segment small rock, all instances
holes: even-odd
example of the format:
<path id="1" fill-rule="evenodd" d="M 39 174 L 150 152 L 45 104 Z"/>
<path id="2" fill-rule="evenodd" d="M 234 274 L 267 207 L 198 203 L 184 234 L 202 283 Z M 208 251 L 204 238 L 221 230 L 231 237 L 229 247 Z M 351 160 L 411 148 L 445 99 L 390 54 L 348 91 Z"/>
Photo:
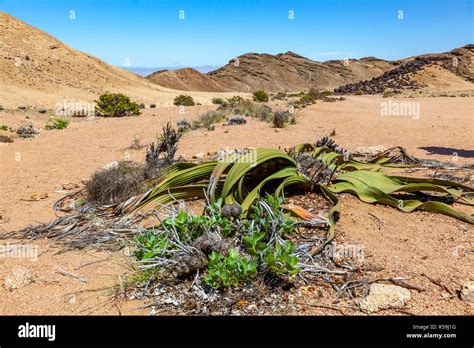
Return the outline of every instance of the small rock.
<path id="1" fill-rule="evenodd" d="M 107 170 L 116 169 L 119 165 L 118 161 L 113 161 L 103 166 L 102 169 Z"/>
<path id="2" fill-rule="evenodd" d="M 65 190 L 72 190 L 78 187 L 78 185 L 74 183 L 68 182 L 62 184 L 62 188 Z"/>
<path id="3" fill-rule="evenodd" d="M 70 304 L 75 304 L 76 302 L 76 295 L 73 294 L 73 295 L 68 296 L 67 298 L 67 302 Z"/>
<path id="4" fill-rule="evenodd" d="M 22 110 L 26 110 L 28 107 L 25 105 L 21 105 L 17 107 L 19 108 L 17 109 Z"/>
<path id="5" fill-rule="evenodd" d="M 462 285 L 460 293 L 461 297 L 462 300 L 468 302 L 474 302 L 474 281 L 469 281 Z"/>
<path id="6" fill-rule="evenodd" d="M 257 305 L 255 304 L 249 304 L 251 305 L 247 306 L 247 310 L 250 311 L 257 311 Z"/>
<path id="7" fill-rule="evenodd" d="M 0 111 L 3 111 L 4 109 L 2 105 L 0 105 Z"/>
<path id="8" fill-rule="evenodd" d="M 194 157 L 191 158 L 196 159 L 201 159 L 205 157 L 205 154 L 203 152 L 199 152 L 201 153 L 198 153 L 192 156 Z"/>
<path id="9" fill-rule="evenodd" d="M 15 266 L 12 270 L 10 274 L 5 277 L 3 287 L 8 290 L 12 291 L 19 288 L 34 282 L 34 278 L 25 267 L 19 266 Z"/>
<path id="10" fill-rule="evenodd" d="M 156 108 L 156 104 L 152 103 L 151 105 L 150 103 L 150 108 Z"/>
<path id="11" fill-rule="evenodd" d="M 394 285 L 387 285 L 383 284 L 373 283 L 370 287 L 369 295 L 367 296 L 359 302 L 360 309 L 365 312 L 372 313 L 385 309 L 396 308 L 403 308 L 408 300 L 412 297 L 410 291 L 402 287 Z"/>
<path id="12" fill-rule="evenodd" d="M 38 107 L 37 112 L 43 114 L 47 112 L 48 111 L 44 108 L 39 108 Z"/>

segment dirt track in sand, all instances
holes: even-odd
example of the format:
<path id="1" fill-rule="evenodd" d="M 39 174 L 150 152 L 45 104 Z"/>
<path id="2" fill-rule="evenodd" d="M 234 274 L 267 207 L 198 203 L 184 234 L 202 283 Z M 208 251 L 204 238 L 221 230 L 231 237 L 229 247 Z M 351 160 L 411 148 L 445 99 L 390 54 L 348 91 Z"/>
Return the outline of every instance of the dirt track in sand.
<path id="1" fill-rule="evenodd" d="M 285 147 L 304 142 L 312 142 L 317 137 L 329 134 L 334 128 L 336 132 L 335 141 L 350 150 L 372 146 L 404 146 L 413 156 L 463 163 L 473 163 L 474 103 L 473 98 L 436 98 L 394 99 L 394 101 L 420 102 L 420 118 L 403 116 L 380 116 L 381 103 L 388 99 L 361 96 L 334 103 L 319 103 L 303 110 L 297 117 L 297 124 L 277 131 L 268 124 L 255 120 L 241 126 L 225 127 L 217 126 L 215 131 L 198 130 L 187 133 L 181 141 L 178 153 L 190 158 L 195 153 L 213 151 L 224 147 L 235 148 L 250 146 L 278 146 Z M 145 110 L 142 116 L 117 119 L 74 120 L 67 129 L 58 131 L 44 131 L 35 139 L 17 139 L 11 144 L 0 144 L 1 159 L 0 178 L 1 187 L 0 208 L 0 227 L 3 232 L 14 230 L 36 221 L 47 221 L 53 219 L 52 203 L 63 196 L 53 191 L 62 189 L 61 184 L 67 182 L 80 183 L 81 179 L 89 177 L 96 169 L 114 160 L 143 160 L 145 150 L 128 150 L 134 136 L 139 136 L 143 144 L 151 142 L 166 122 L 184 118 L 193 119 L 214 106 L 198 106 L 185 109 L 184 115 L 175 107 Z M 444 284 L 454 292 L 465 282 L 473 279 L 474 261 L 472 255 L 463 251 L 472 250 L 472 226 L 447 217 L 421 212 L 407 215 L 390 208 L 366 205 L 349 196 L 344 196 L 341 221 L 337 226 L 338 238 L 343 242 L 363 245 L 368 263 L 386 268 L 379 275 L 412 278 L 410 282 L 427 290 L 419 293 L 412 291 L 412 299 L 407 310 L 415 314 L 472 314 L 472 309 L 456 297 L 443 299 L 443 290 L 420 274 L 425 273 Z M 0 287 L 0 314 L 51 314 L 56 313 L 88 314 L 87 307 L 101 303 L 107 299 L 104 293 L 82 294 L 76 302 L 69 298 L 72 292 L 117 284 L 117 274 L 127 271 L 122 253 L 110 254 L 103 252 L 74 252 L 55 256 L 47 241 L 40 241 L 41 256 L 34 262 L 10 258 L 0 258 L 1 282 L 12 272 L 14 265 L 20 262 L 34 277 L 34 282 L 12 292 Z M 27 113 L 3 111 L 0 115 L 0 124 L 16 126 L 25 121 L 30 121 L 39 127 L 44 126 L 48 116 L 29 115 L 29 120 L 25 119 Z M 120 308 L 106 303 L 95 314 L 137 313 L 129 301 Z M 91 281 L 84 283 L 58 273 L 56 267 L 79 273 Z M 38 192 L 46 192 L 49 198 L 36 202 L 23 200 Z M 106 261 L 79 268 L 92 261 L 111 257 Z M 323 309 L 313 313 L 327 313 Z"/>

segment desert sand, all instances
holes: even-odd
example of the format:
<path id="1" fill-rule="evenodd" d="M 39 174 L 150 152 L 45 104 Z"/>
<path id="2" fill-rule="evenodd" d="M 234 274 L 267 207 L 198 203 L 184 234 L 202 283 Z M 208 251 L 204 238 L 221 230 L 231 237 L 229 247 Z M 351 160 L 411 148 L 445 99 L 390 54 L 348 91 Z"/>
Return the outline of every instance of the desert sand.
<path id="1" fill-rule="evenodd" d="M 392 101 L 419 103 L 420 117 L 380 116 L 381 104 L 389 100 L 380 96 L 350 96 L 344 101 L 332 103 L 317 102 L 298 113 L 296 124 L 277 130 L 267 123 L 249 119 L 246 125 L 225 127 L 218 125 L 215 131 L 198 130 L 185 133 L 179 145 L 178 154 L 190 159 L 195 153 L 216 151 L 221 148 L 264 147 L 287 147 L 304 142 L 310 142 L 335 130 L 334 140 L 351 151 L 361 147 L 385 146 L 403 146 L 414 156 L 461 163 L 472 163 L 474 143 L 474 98 L 396 98 Z M 142 115 L 122 118 L 73 118 L 69 128 L 62 130 L 43 131 L 34 139 L 15 139 L 13 143 L 0 143 L 1 165 L 0 229 L 2 233 L 18 229 L 36 221 L 45 222 L 56 218 L 51 205 L 65 194 L 56 192 L 67 182 L 82 186 L 81 180 L 86 179 L 97 169 L 112 161 L 128 159 L 140 162 L 144 161 L 145 149 L 135 150 L 128 149 L 134 137 L 139 136 L 143 145 L 154 141 L 164 124 L 184 118 L 191 120 L 216 106 L 185 107 L 183 114 L 178 107 L 161 107 L 143 110 Z M 368 205 L 348 195 L 342 195 L 342 218 L 336 226 L 337 241 L 363 245 L 367 265 L 382 269 L 373 273 L 373 278 L 402 277 L 410 284 L 423 290 L 412 292 L 412 299 L 404 310 L 412 314 L 474 314 L 472 307 L 452 295 L 473 276 L 474 262 L 472 255 L 472 226 L 449 217 L 423 212 L 415 212 L 409 215 L 388 207 Z M 33 242 L 39 245 L 40 255 L 37 261 L 0 257 L 0 278 L 8 278 L 17 266 L 32 278 L 27 284 L 13 291 L 0 287 L 0 314 L 146 314 L 149 310 L 136 308 L 144 304 L 136 300 L 113 301 L 109 296 L 119 282 L 118 274 L 129 274 L 128 258 L 123 252 L 75 251 L 57 254 L 58 250 L 49 240 Z M 15 127 L 26 120 L 41 128 L 49 117 L 30 111 L 7 111 L 0 112 L 0 123 Z M 297 299 L 313 302 L 330 299 L 334 294 L 323 288 L 317 291 L 310 287 L 297 290 L 294 294 Z M 300 314 L 339 314 L 331 310 L 302 306 L 296 311 Z M 30 201 L 31 194 L 44 192 L 49 196 L 44 200 Z M 58 268 L 86 278 L 84 282 L 59 272 Z M 378 314 L 401 314 L 387 309 Z M 345 314 L 361 314 L 347 308 Z M 435 284 L 422 274 L 436 280 L 440 285 Z M 473 209 L 459 207 L 473 214 Z M 277 109 L 278 102 L 271 105 Z"/>

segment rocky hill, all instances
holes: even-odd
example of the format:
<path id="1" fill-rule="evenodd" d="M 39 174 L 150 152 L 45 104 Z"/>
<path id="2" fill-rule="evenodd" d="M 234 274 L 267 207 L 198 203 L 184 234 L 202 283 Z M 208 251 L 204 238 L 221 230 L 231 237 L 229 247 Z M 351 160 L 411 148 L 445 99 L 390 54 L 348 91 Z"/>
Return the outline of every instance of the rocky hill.
<path id="1" fill-rule="evenodd" d="M 211 79 L 227 90 L 250 92 L 260 88 L 270 92 L 307 90 L 312 87 L 323 89 L 333 89 L 342 85 L 373 78 L 395 67 L 398 63 L 370 57 L 360 59 L 338 60 L 323 62 L 317 62 L 291 52 L 275 55 L 251 53 L 242 55 L 232 60 L 224 66 L 207 74 Z"/>
<path id="2" fill-rule="evenodd" d="M 216 92 L 222 92 L 226 90 L 207 75 L 203 74 L 196 70 L 191 68 L 181 68 L 183 69 L 171 70 L 164 70 L 158 71 L 146 76 L 148 80 L 158 85 L 169 88 L 184 91 L 193 91 Z"/>
<path id="3" fill-rule="evenodd" d="M 377 77 L 371 79 L 349 84 L 336 88 L 333 92 L 344 94 L 378 94 L 387 91 L 399 91 L 429 89 L 439 92 L 473 90 L 474 88 L 474 45 L 468 45 L 463 47 L 455 49 L 447 53 L 435 54 L 426 54 L 401 60 L 399 65 L 395 68 L 384 73 Z"/>
<path id="4" fill-rule="evenodd" d="M 172 91 L 168 90 L 130 72 L 110 65 L 88 54 L 73 49 L 45 32 L 33 27 L 10 15 L 0 11 L 0 104 L 5 108 L 15 108 L 20 104 L 27 104 L 47 106 L 51 107 L 67 98 L 88 101 L 96 99 L 100 93 L 107 91 L 120 91 L 140 101 L 157 101 L 160 97 L 172 98 Z"/>

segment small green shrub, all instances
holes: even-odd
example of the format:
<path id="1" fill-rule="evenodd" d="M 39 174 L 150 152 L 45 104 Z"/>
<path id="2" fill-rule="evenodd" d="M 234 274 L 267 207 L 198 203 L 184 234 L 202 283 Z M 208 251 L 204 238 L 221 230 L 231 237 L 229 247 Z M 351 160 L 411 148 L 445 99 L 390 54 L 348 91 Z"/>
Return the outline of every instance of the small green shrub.
<path id="1" fill-rule="evenodd" d="M 178 234 L 181 240 L 186 241 L 193 240 L 201 236 L 208 230 L 219 229 L 222 235 L 226 236 L 232 233 L 232 225 L 229 219 L 218 214 L 212 214 L 211 216 L 205 215 L 191 215 L 186 211 L 180 211 L 177 216 L 169 217 L 163 220 L 161 226 L 163 228 L 173 228 Z"/>
<path id="2" fill-rule="evenodd" d="M 268 102 L 269 98 L 268 94 L 265 91 L 261 90 L 257 90 L 253 92 L 253 100 L 259 102 Z"/>
<path id="3" fill-rule="evenodd" d="M 299 103 L 302 105 L 306 105 L 304 106 L 311 104 L 315 102 L 315 97 L 313 95 L 309 94 L 305 94 L 299 99 Z"/>
<path id="4" fill-rule="evenodd" d="M 234 96 L 230 98 L 227 98 L 228 105 L 232 107 L 237 106 L 244 102 L 244 98 L 243 98 L 240 96 Z"/>
<path id="5" fill-rule="evenodd" d="M 294 253 L 295 246 L 291 241 L 287 241 L 283 246 L 277 243 L 273 249 L 269 248 L 265 249 L 263 258 L 267 266 L 277 275 L 281 275 L 285 274 L 289 275 L 293 275 L 297 273 L 302 269 L 296 267 L 298 260 L 296 256 L 290 254 Z"/>
<path id="6" fill-rule="evenodd" d="M 3 125 L 0 125 L 0 130 L 8 131 L 13 132 L 14 132 L 14 129 L 12 127 L 5 125 L 1 124 Z"/>
<path id="7" fill-rule="evenodd" d="M 200 127 L 206 127 L 206 128 L 212 125 L 220 122 L 224 120 L 225 118 L 225 114 L 221 112 L 217 111 L 208 111 L 200 116 L 198 123 Z"/>
<path id="8" fill-rule="evenodd" d="M 382 96 L 383 96 L 383 98 L 393 97 L 395 94 L 395 92 L 391 91 L 385 91 Z"/>
<path id="9" fill-rule="evenodd" d="M 195 104 L 195 103 L 192 97 L 187 95 L 179 95 L 175 97 L 174 101 L 174 105 L 181 106 L 194 106 Z"/>
<path id="10" fill-rule="evenodd" d="M 222 105 L 226 103 L 226 101 L 224 99 L 220 98 L 213 98 L 212 101 L 212 103 L 218 105 Z"/>
<path id="11" fill-rule="evenodd" d="M 51 120 L 45 125 L 45 129 L 48 130 L 58 129 L 58 130 L 67 128 L 70 122 L 69 120 L 58 118 L 56 118 Z"/>
<path id="12" fill-rule="evenodd" d="M 130 98 L 120 93 L 108 93 L 108 92 L 101 95 L 98 100 L 94 101 L 97 103 L 96 107 L 96 111 L 97 115 L 101 116 L 112 117 L 120 117 L 140 114 L 140 108 L 138 104 L 130 100 Z"/>
<path id="13" fill-rule="evenodd" d="M 209 256 L 209 261 L 206 275 L 204 277 L 204 282 L 208 285 L 214 288 L 224 288 L 232 286 L 234 287 L 238 286 L 241 282 L 249 279 L 257 273 L 257 261 L 240 256 L 237 249 L 228 249 L 228 257 L 214 251 Z"/>
<path id="14" fill-rule="evenodd" d="M 169 242 L 166 234 L 158 234 L 152 230 L 146 230 L 146 232 L 134 236 L 134 244 L 136 249 L 134 253 L 136 258 L 139 260 L 144 260 L 152 258 L 158 256 L 166 256 L 170 255 L 169 250 Z"/>

